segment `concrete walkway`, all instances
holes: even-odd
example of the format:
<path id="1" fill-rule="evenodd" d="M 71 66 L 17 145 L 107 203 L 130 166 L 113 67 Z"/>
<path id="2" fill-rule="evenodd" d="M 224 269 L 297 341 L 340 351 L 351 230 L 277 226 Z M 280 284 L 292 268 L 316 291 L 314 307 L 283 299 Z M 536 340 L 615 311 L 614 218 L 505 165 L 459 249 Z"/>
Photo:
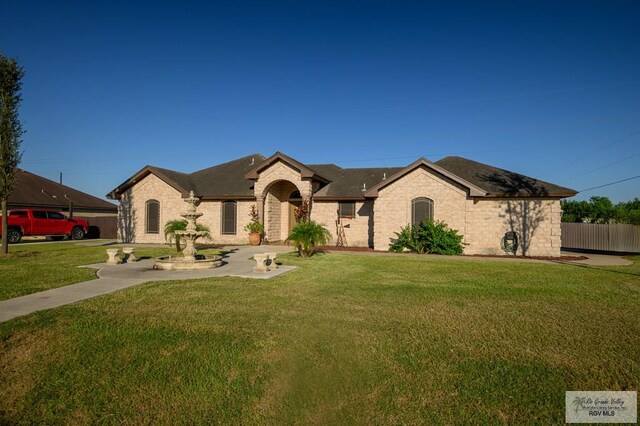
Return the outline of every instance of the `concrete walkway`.
<path id="1" fill-rule="evenodd" d="M 630 260 L 626 259 L 621 255 L 611 255 L 587 253 L 563 251 L 560 255 L 565 256 L 582 256 L 588 258 L 584 260 L 568 261 L 563 261 L 563 263 L 594 266 L 628 266 L 634 263 Z"/>
<path id="2" fill-rule="evenodd" d="M 252 272 L 256 262 L 252 258 L 254 254 L 270 252 L 284 253 L 291 251 L 291 247 L 285 246 L 228 247 L 229 253 L 223 257 L 223 266 L 213 269 L 189 271 L 166 271 L 154 270 L 152 258 L 127 264 L 113 265 L 108 265 L 104 263 L 85 266 L 98 269 L 97 275 L 98 279 L 65 286 L 7 300 L 0 302 L 0 322 L 7 321 L 11 319 L 38 311 L 49 309 L 109 293 L 151 281 L 160 281 L 194 279 L 227 276 L 262 279 L 268 279 L 295 269 L 293 266 L 281 266 L 276 270 L 263 273 Z"/>

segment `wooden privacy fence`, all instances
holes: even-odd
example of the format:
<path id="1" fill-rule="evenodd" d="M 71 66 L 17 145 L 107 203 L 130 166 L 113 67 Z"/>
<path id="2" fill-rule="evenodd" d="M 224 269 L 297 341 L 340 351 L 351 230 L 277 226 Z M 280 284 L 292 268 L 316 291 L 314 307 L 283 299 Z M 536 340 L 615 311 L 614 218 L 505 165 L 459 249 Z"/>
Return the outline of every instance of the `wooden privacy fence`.
<path id="1" fill-rule="evenodd" d="M 640 225 L 618 224 L 563 223 L 561 225 L 562 236 L 561 237 L 563 248 L 569 248 L 591 250 L 626 252 L 640 252 Z"/>

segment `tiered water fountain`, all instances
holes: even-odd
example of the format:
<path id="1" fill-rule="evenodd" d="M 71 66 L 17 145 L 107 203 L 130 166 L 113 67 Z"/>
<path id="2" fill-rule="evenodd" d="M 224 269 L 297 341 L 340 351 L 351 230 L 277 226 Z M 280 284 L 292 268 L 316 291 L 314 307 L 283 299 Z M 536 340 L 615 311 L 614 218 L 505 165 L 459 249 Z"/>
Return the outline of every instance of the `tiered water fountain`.
<path id="1" fill-rule="evenodd" d="M 199 200 L 191 190 L 189 198 L 184 199 L 188 206 L 187 211 L 180 215 L 187 220 L 186 229 L 181 231 L 175 231 L 175 238 L 180 238 L 184 240 L 186 244 L 181 256 L 168 256 L 160 257 L 154 260 L 154 269 L 171 270 L 183 270 L 206 269 L 218 267 L 222 265 L 221 256 L 210 256 L 198 255 L 195 246 L 195 240 L 207 234 L 207 231 L 197 231 L 196 223 L 196 219 L 204 214 L 196 211 L 196 205 Z"/>

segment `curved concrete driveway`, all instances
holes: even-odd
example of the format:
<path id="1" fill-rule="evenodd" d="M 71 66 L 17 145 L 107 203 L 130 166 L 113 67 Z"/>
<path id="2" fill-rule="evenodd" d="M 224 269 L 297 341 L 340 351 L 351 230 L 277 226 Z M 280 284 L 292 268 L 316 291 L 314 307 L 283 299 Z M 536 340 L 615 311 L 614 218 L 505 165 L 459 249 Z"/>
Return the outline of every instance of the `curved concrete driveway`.
<path id="1" fill-rule="evenodd" d="M 162 271 L 153 269 L 153 261 L 149 259 L 131 263 L 118 265 L 96 264 L 87 266 L 98 270 L 97 275 L 98 279 L 65 286 L 7 300 L 0 302 L 0 322 L 42 310 L 49 309 L 87 299 L 151 281 L 181 280 L 225 276 L 232 276 L 248 278 L 267 279 L 294 270 L 295 266 L 281 266 L 276 270 L 263 273 L 252 272 L 256 262 L 250 259 L 254 254 L 270 252 L 282 253 L 291 251 L 291 247 L 285 246 L 228 247 L 229 253 L 222 258 L 225 263 L 222 267 L 204 270 L 186 271 Z"/>

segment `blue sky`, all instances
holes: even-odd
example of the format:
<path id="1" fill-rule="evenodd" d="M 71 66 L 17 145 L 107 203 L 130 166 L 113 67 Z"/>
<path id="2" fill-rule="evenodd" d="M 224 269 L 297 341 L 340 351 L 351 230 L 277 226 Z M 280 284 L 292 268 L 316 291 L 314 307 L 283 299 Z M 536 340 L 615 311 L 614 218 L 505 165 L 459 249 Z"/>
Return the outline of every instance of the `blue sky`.
<path id="1" fill-rule="evenodd" d="M 146 164 L 189 172 L 257 152 L 268 156 L 279 150 L 305 163 L 336 163 L 344 167 L 401 166 L 423 156 L 434 161 L 448 155 L 459 155 L 580 190 L 640 174 L 640 1 L 521 2 L 358 2 L 350 1 L 124 2 L 3 0 L 0 51 L 19 60 L 27 73 L 23 83 L 23 103 L 20 113 L 25 128 L 23 168 L 54 180 L 63 172 L 64 183 L 101 197 Z M 640 179 L 579 194 L 578 199 L 602 194 L 618 202 L 640 196 Z"/>

